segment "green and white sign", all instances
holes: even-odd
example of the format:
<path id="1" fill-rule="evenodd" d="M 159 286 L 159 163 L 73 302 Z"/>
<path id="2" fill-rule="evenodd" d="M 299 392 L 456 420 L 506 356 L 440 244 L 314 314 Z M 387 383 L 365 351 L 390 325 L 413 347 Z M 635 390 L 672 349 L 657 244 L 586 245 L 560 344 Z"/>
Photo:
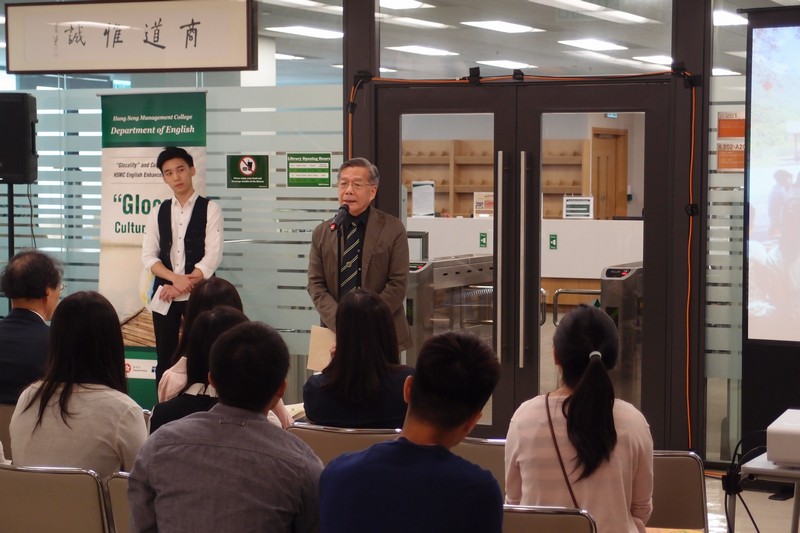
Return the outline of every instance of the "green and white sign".
<path id="1" fill-rule="evenodd" d="M 102 97 L 102 148 L 156 146 L 162 148 L 166 146 L 206 146 L 206 95 L 202 92 L 187 93 L 140 94 L 126 95 L 107 95 Z"/>
<path id="2" fill-rule="evenodd" d="M 267 155 L 227 155 L 227 188 L 269 188 L 269 168 Z"/>
<path id="3" fill-rule="evenodd" d="M 331 153 L 287 153 L 287 185 L 290 187 L 330 187 L 331 183 Z"/>
<path id="4" fill-rule="evenodd" d="M 153 276 L 144 269 L 141 260 L 141 245 L 148 218 L 164 200 L 173 196 L 156 165 L 157 155 L 167 146 L 181 146 L 193 156 L 196 173 L 193 179 L 194 190 L 203 195 L 206 187 L 206 94 L 202 92 L 110 95 L 102 96 L 102 186 L 101 190 L 99 291 L 108 298 L 123 320 L 136 314 L 147 304 Z M 128 373 L 133 397 L 143 405 L 153 405 L 155 390 L 150 359 L 155 357 L 152 347 L 143 347 L 134 355 L 126 351 Z"/>
<path id="5" fill-rule="evenodd" d="M 128 395 L 144 409 L 151 409 L 157 402 L 156 388 L 154 387 L 155 375 L 155 368 L 157 361 L 157 356 L 154 348 L 134 347 L 125 346 L 125 368 L 128 386 Z"/>

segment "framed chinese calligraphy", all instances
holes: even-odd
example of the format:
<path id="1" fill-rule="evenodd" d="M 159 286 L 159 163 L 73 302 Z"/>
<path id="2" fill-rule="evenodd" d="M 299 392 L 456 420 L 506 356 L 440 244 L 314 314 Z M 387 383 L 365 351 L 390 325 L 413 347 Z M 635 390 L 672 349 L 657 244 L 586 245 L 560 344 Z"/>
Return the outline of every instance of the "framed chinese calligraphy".
<path id="1" fill-rule="evenodd" d="M 254 0 L 164 0 L 158 1 L 133 1 L 15 4 L 6 4 L 7 73 L 127 72 L 152 71 L 250 70 L 256 68 Z"/>

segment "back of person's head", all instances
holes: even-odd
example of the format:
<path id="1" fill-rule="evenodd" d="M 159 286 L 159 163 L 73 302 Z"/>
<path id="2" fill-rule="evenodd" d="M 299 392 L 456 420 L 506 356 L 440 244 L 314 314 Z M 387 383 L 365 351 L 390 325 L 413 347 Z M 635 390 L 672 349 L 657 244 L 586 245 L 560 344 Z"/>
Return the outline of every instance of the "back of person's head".
<path id="1" fill-rule="evenodd" d="M 464 332 L 448 332 L 428 338 L 420 348 L 409 396 L 409 416 L 446 430 L 457 428 L 483 409 L 499 380 L 500 368 L 499 362 L 493 350 L 483 341 L 472 334 Z"/>
<path id="2" fill-rule="evenodd" d="M 187 352 L 188 336 L 196 319 L 200 313 L 223 305 L 232 307 L 243 312 L 243 303 L 237 290 L 231 282 L 217 276 L 202 280 L 196 284 L 191 293 L 185 309 L 182 327 L 182 333 L 173 358 L 175 362 Z"/>
<path id="3" fill-rule="evenodd" d="M 351 405 L 359 405 L 377 400 L 380 395 L 381 383 L 385 376 L 395 368 L 400 362 L 399 352 L 394 322 L 388 306 L 377 294 L 363 289 L 358 289 L 343 296 L 337 306 L 336 323 L 336 347 L 335 354 L 330 363 L 323 371 L 326 377 L 325 388 L 331 389 L 344 402 Z"/>
<path id="4" fill-rule="evenodd" d="M 252 321 L 237 325 L 219 337 L 212 345 L 210 359 L 210 375 L 221 403 L 231 406 L 258 412 L 262 412 L 270 403 L 285 381 L 289 367 L 289 349 L 276 329 L 261 322 Z"/>
<path id="5" fill-rule="evenodd" d="M 608 371 L 614 368 L 619 356 L 618 332 L 613 320 L 606 312 L 592 306 L 579 305 L 562 318 L 554 334 L 553 341 L 555 355 L 562 370 L 563 381 L 573 391 L 563 406 L 569 438 L 577 451 L 578 463 L 583 469 L 580 479 L 586 478 L 594 472 L 604 460 L 608 459 L 616 443 L 616 433 L 613 416 L 614 390 Z"/>
<path id="6" fill-rule="evenodd" d="M 51 321 L 48 368 L 43 379 L 44 383 L 32 400 L 28 407 L 41 396 L 39 411 L 39 424 L 47 403 L 59 386 L 63 386 L 60 398 L 61 415 L 65 422 L 69 413 L 68 404 L 74 386 L 81 384 L 103 385 L 127 394 L 123 340 L 120 323 L 116 311 L 108 300 L 97 292 L 89 291 L 80 291 L 66 297 L 56 309 Z"/>
<path id="7" fill-rule="evenodd" d="M 218 337 L 236 325 L 249 321 L 241 311 L 229 306 L 220 306 L 199 314 L 194 322 L 194 326 L 188 336 L 186 355 L 187 359 L 187 383 L 183 391 L 195 383 L 208 384 L 209 358 L 211 347 Z"/>
<path id="8" fill-rule="evenodd" d="M 7 298 L 14 299 L 38 299 L 47 297 L 47 289 L 55 289 L 60 285 L 62 277 L 62 271 L 59 263 L 47 254 L 34 250 L 26 250 L 18 253 L 12 257 L 3 270 L 0 280 L 0 289 Z"/>
<path id="9" fill-rule="evenodd" d="M 369 182 L 373 185 L 379 185 L 380 177 L 377 167 L 367 159 L 363 157 L 355 157 L 343 162 L 339 168 L 339 172 L 347 168 L 365 168 L 369 173 Z"/>
<path id="10" fill-rule="evenodd" d="M 164 163 L 170 160 L 178 158 L 183 159 L 189 167 L 194 167 L 193 157 L 184 148 L 171 146 L 166 148 L 158 155 L 156 163 L 157 167 L 161 172 Z"/>

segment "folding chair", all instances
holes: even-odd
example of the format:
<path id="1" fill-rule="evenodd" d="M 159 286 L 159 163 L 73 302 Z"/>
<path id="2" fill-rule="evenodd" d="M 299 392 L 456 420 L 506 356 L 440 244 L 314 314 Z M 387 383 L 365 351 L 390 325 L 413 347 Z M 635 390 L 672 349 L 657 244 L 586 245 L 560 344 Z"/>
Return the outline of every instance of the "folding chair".
<path id="1" fill-rule="evenodd" d="M 299 423 L 295 422 L 287 429 L 308 444 L 325 466 L 333 459 L 344 453 L 364 450 L 373 444 L 396 439 L 399 434 L 400 429 L 366 429 L 338 428 Z"/>

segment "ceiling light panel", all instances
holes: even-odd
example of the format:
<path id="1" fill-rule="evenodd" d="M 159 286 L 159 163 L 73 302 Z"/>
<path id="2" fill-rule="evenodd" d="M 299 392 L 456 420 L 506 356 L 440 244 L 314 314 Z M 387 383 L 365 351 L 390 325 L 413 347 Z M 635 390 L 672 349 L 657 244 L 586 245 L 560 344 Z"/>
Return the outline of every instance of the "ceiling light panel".
<path id="1" fill-rule="evenodd" d="M 402 52 L 430 56 L 456 56 L 460 54 L 445 50 L 422 46 L 416 45 L 409 45 L 407 46 L 387 47 L 387 49 Z"/>
<path id="2" fill-rule="evenodd" d="M 606 9 L 605 7 L 581 0 L 528 0 L 533 3 L 570 11 L 582 13 L 594 11 L 601 11 Z"/>
<path id="3" fill-rule="evenodd" d="M 667 66 L 671 66 L 673 61 L 670 56 L 662 55 L 654 55 L 650 56 L 634 56 L 633 59 L 639 61 L 660 65 Z"/>
<path id="4" fill-rule="evenodd" d="M 612 9 L 596 4 L 582 0 L 529 0 L 530 2 L 555 8 L 582 14 L 596 18 L 618 23 L 631 24 L 658 23 L 658 21 L 650 19 L 628 12 Z"/>
<path id="5" fill-rule="evenodd" d="M 654 71 L 654 65 L 631 59 L 613 57 L 607 54 L 603 54 L 598 52 L 582 50 L 576 51 L 568 51 L 567 54 L 594 60 L 594 61 L 634 68 L 638 70 Z"/>
<path id="6" fill-rule="evenodd" d="M 516 69 L 533 68 L 537 68 L 536 66 L 525 63 L 508 60 L 488 60 L 482 61 L 480 60 L 475 62 L 482 65 L 490 66 L 512 70 Z"/>
<path id="7" fill-rule="evenodd" d="M 303 7 L 320 7 L 326 5 L 322 3 L 312 0 L 274 0 L 272 3 L 279 5 L 285 5 Z"/>
<path id="8" fill-rule="evenodd" d="M 728 26 L 747 25 L 748 21 L 746 18 L 736 14 L 722 10 L 715 10 L 713 13 L 713 26 Z"/>
<path id="9" fill-rule="evenodd" d="M 395 17 L 389 16 L 384 19 L 383 22 L 407 26 L 431 29 L 444 29 L 450 26 L 436 22 L 413 18 L 407 17 Z"/>
<path id="10" fill-rule="evenodd" d="M 430 8 L 435 6 L 414 0 L 380 0 L 380 7 L 382 8 L 396 10 Z"/>
<path id="11" fill-rule="evenodd" d="M 283 27 L 267 27 L 266 30 L 274 32 L 290 34 L 294 35 L 324 39 L 340 39 L 344 36 L 342 32 L 321 29 L 304 26 L 287 26 Z"/>
<path id="12" fill-rule="evenodd" d="M 484 21 L 472 21 L 460 22 L 463 25 L 510 34 L 532 32 L 543 32 L 544 30 L 524 25 L 517 24 L 496 20 L 488 20 Z"/>
<path id="13" fill-rule="evenodd" d="M 602 51 L 625 50 L 628 48 L 613 43 L 596 39 L 587 38 L 587 39 L 568 40 L 558 41 L 561 44 L 597 52 Z"/>
<path id="14" fill-rule="evenodd" d="M 649 19 L 627 12 L 615 10 L 605 10 L 602 11 L 586 13 L 586 15 L 596 18 L 624 24 L 636 24 L 657 23 L 657 21 Z"/>

